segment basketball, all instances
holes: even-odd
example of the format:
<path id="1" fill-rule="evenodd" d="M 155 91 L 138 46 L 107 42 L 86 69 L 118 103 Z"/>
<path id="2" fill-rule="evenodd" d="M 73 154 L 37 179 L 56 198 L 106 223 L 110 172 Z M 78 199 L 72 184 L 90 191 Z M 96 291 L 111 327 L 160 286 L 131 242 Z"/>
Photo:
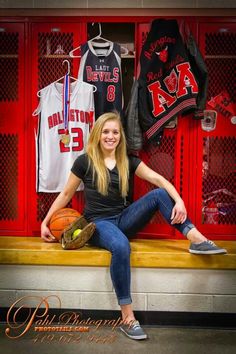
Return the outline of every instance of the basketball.
<path id="1" fill-rule="evenodd" d="M 81 215 L 77 210 L 70 208 L 64 208 L 57 210 L 52 216 L 48 226 L 53 236 L 59 241 L 63 232 L 63 230 L 67 227 Z"/>

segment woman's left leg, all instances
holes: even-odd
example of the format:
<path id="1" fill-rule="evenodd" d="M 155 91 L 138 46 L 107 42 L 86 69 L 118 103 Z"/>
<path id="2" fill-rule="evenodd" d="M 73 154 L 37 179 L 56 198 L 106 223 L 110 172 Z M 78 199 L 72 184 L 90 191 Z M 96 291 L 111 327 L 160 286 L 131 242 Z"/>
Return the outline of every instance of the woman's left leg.
<path id="1" fill-rule="evenodd" d="M 190 253 L 199 254 L 224 254 L 228 251 L 218 246 L 213 242 L 207 239 L 193 224 L 188 217 L 182 224 L 171 224 L 171 215 L 175 203 L 165 189 L 159 188 L 153 190 L 132 204 L 119 215 L 117 221 L 117 225 L 123 232 L 129 238 L 133 237 L 139 231 L 148 223 L 157 210 L 159 210 L 168 223 L 179 231 L 191 241 L 190 250 L 189 248 Z"/>
<path id="2" fill-rule="evenodd" d="M 117 222 L 117 226 L 125 233 L 127 237 L 131 238 L 146 225 L 157 211 L 159 210 L 167 222 L 171 224 L 171 216 L 173 208 L 175 203 L 164 188 L 158 188 L 151 191 L 133 203 L 128 207 L 122 211 L 118 218 Z M 195 228 L 191 221 L 187 218 L 183 224 L 176 224 L 172 225 L 174 227 L 186 236 L 191 229 Z"/>

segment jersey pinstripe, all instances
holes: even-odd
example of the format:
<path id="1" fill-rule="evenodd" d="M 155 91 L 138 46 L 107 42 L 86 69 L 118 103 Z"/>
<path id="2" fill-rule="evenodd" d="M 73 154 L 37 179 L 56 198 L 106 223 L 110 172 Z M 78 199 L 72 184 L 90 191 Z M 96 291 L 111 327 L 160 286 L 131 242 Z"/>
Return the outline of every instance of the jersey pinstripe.
<path id="1" fill-rule="evenodd" d="M 120 46 L 116 43 L 110 42 L 109 48 L 95 47 L 97 44 L 89 41 L 82 45 L 81 46 L 81 60 L 78 75 L 79 79 L 96 86 L 97 90 L 94 95 L 95 101 L 95 113 L 97 119 L 101 114 L 115 110 L 121 113 L 123 106 L 121 67 Z"/>
<path id="2" fill-rule="evenodd" d="M 40 101 L 38 107 L 33 115 L 38 115 L 38 128 L 36 136 L 36 188 L 37 192 L 47 192 L 49 193 L 62 191 L 68 178 L 71 168 L 76 157 L 84 153 L 89 134 L 94 122 L 94 100 L 93 85 L 77 80 L 70 84 L 70 105 L 68 121 L 68 129 L 70 136 L 70 141 L 67 145 L 60 140 L 64 132 L 63 101 L 62 93 L 63 91 L 63 84 L 55 82 L 44 88 L 40 93 Z M 82 184 L 79 189 L 84 189 Z"/>

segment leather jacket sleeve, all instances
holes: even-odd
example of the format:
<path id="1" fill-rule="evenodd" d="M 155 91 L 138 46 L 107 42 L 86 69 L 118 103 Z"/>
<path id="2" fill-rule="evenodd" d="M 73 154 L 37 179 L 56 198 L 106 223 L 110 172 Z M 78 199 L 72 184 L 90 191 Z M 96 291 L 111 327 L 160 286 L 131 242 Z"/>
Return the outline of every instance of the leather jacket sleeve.
<path id="1" fill-rule="evenodd" d="M 143 137 L 141 128 L 139 123 L 138 104 L 138 95 L 139 85 L 137 80 L 135 79 L 133 83 L 131 91 L 131 95 L 125 114 L 126 127 L 125 127 L 128 150 L 131 150 L 138 151 L 142 149 L 143 141 Z"/>
<path id="2" fill-rule="evenodd" d="M 197 99 L 197 107 L 200 111 L 205 109 L 207 99 L 208 81 L 208 73 L 207 68 L 202 55 L 191 32 L 187 23 L 182 19 L 179 23 L 179 27 L 180 33 L 185 44 L 188 54 L 190 63 L 195 75 L 198 79 L 199 93 Z"/>

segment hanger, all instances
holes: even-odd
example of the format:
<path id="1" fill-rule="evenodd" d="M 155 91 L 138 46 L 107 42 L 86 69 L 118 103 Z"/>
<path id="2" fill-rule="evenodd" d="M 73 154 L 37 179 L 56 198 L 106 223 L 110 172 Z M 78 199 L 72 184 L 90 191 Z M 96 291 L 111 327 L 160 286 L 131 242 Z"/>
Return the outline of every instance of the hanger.
<path id="1" fill-rule="evenodd" d="M 88 41 L 92 43 L 93 47 L 104 48 L 112 44 L 113 43 L 109 40 L 102 37 L 102 34 L 101 23 L 98 23 L 99 29 L 99 34 Z M 126 55 L 130 52 L 129 51 L 126 47 L 123 46 L 119 46 L 121 47 L 122 55 Z M 106 43 L 99 42 L 96 42 L 96 40 L 102 40 Z M 94 23 L 91 24 L 94 25 Z"/>
<path id="2" fill-rule="evenodd" d="M 93 43 L 92 44 L 92 45 L 100 48 L 104 48 L 110 45 L 112 42 L 106 39 L 101 37 L 102 32 L 101 27 L 101 23 L 98 23 L 99 27 L 99 34 L 94 37 L 87 42 Z M 81 58 L 81 55 L 73 55 L 75 54 L 73 53 L 81 48 L 81 45 L 79 45 L 79 46 L 75 48 L 69 52 L 69 56 L 73 58 Z M 103 42 L 105 43 L 97 42 L 96 41 L 97 39 L 105 41 Z M 94 23 L 92 23 L 92 26 L 94 26 Z M 93 42 L 94 41 L 96 42 Z"/>
<path id="3" fill-rule="evenodd" d="M 69 75 L 70 77 L 70 79 L 72 79 L 76 81 L 78 81 L 78 78 L 76 78 L 72 76 L 70 76 L 70 64 L 69 60 L 65 59 L 64 61 L 63 59 L 62 65 L 67 64 L 67 71 L 66 75 Z M 53 82 L 54 83 L 61 81 L 63 78 L 63 81 L 65 76 L 62 77 L 58 79 Z M 40 97 L 41 97 L 41 94 L 40 94 L 44 88 L 42 89 L 37 92 L 37 96 Z M 95 85 L 91 85 L 93 86 L 93 92 L 96 92 L 97 91 L 97 87 Z"/>
<path id="4" fill-rule="evenodd" d="M 70 64 L 69 60 L 64 60 L 62 63 L 63 66 L 66 62 L 67 66 L 67 73 L 65 74 L 70 75 Z M 62 77 L 58 79 L 53 82 L 54 83 L 61 81 L 63 79 L 64 79 L 65 76 Z M 40 95 L 41 91 L 45 88 L 42 89 L 37 92 L 37 96 L 40 97 L 41 97 L 41 93 Z M 79 79 L 73 78 L 75 77 L 70 76 L 70 79 L 77 80 Z"/>
<path id="5" fill-rule="evenodd" d="M 98 23 L 99 29 L 99 34 L 88 41 L 92 44 L 92 46 L 95 48 L 101 48 L 101 53 L 98 52 L 97 56 L 101 55 L 104 55 L 103 51 L 102 53 L 102 48 L 105 48 L 111 45 L 113 42 L 109 40 L 102 37 L 102 34 L 101 23 Z M 126 47 L 122 46 L 120 46 L 122 53 L 122 55 L 126 55 L 130 52 L 129 51 Z M 101 42 L 95 40 L 101 40 L 105 43 Z M 94 25 L 94 23 L 91 24 Z"/>
<path id="6" fill-rule="evenodd" d="M 103 48 L 103 47 L 111 45 L 112 43 L 111 41 L 106 39 L 102 37 L 102 34 L 101 23 L 98 23 L 99 29 L 99 34 L 96 36 L 90 39 L 89 42 L 93 44 L 93 46 Z M 104 41 L 106 43 L 99 42 L 100 41 Z M 92 23 L 92 26 L 94 26 L 94 23 Z M 96 40 L 99 40 L 98 43 Z"/>
<path id="7" fill-rule="evenodd" d="M 62 64 L 63 66 L 66 62 L 67 66 L 67 75 L 70 75 L 70 64 L 69 60 L 65 59 L 66 60 L 63 60 Z"/>
<path id="8" fill-rule="evenodd" d="M 128 48 L 127 48 L 123 46 L 121 46 L 121 55 L 125 55 L 124 56 L 128 55 L 129 51 Z"/>
<path id="9" fill-rule="evenodd" d="M 76 56 L 78 55 L 74 55 L 74 52 L 81 48 L 80 44 L 79 46 L 75 48 L 69 52 L 69 56 L 73 58 L 81 58 L 81 55 Z"/>
<path id="10" fill-rule="evenodd" d="M 62 63 L 62 65 L 66 63 L 67 63 L 67 75 L 70 75 L 70 64 L 69 60 L 65 59 Z M 93 92 L 96 92 L 97 91 L 97 87 L 95 85 L 91 85 L 93 86 Z M 70 79 L 72 79 L 76 81 L 79 81 L 78 78 L 76 78 L 72 76 L 70 76 Z M 64 79 L 64 76 L 59 79 L 54 82 L 57 82 L 61 80 Z"/>
<path id="11" fill-rule="evenodd" d="M 112 43 L 113 42 L 109 40 L 102 37 L 102 34 L 101 23 L 98 23 L 99 29 L 99 34 L 87 41 L 91 43 L 93 47 L 102 48 L 100 49 L 105 48 L 111 45 Z M 69 52 L 69 56 L 73 58 L 81 58 L 81 55 L 74 55 L 74 52 L 81 48 L 80 44 L 79 46 L 75 48 Z M 126 56 L 129 52 L 127 48 L 123 46 L 121 46 L 122 51 L 123 50 L 122 54 Z M 92 23 L 92 26 L 94 26 L 94 23 Z M 100 55 L 103 55 L 102 51 Z M 98 41 L 95 40 L 100 40 L 100 42 Z M 101 42 L 101 40 L 103 41 L 105 42 Z M 98 55 L 99 57 L 99 54 Z"/>

